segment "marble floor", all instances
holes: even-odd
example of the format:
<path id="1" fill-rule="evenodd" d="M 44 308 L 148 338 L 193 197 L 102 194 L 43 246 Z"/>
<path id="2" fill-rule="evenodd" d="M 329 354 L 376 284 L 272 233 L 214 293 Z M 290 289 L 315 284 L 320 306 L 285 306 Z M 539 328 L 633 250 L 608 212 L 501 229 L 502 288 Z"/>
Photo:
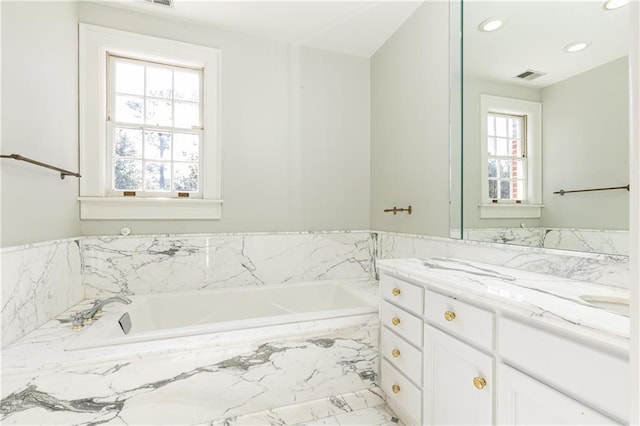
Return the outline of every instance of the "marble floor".
<path id="1" fill-rule="evenodd" d="M 288 406 L 251 414 L 223 419 L 208 423 L 209 426 L 308 426 L 328 425 L 351 426 L 403 426 L 403 424 L 385 403 L 384 395 L 378 387 L 351 393 Z"/>

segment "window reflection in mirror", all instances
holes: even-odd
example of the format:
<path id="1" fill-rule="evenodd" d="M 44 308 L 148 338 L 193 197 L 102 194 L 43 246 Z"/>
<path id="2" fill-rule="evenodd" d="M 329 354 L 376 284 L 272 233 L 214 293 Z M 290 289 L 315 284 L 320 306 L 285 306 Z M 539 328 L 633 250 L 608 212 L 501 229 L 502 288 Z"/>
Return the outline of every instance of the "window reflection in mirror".
<path id="1" fill-rule="evenodd" d="M 498 2 L 451 2 L 451 142 L 451 217 L 452 237 L 483 241 L 624 255 L 628 255 L 628 191 L 623 189 L 557 194 L 553 192 L 624 186 L 628 184 L 628 29 L 628 7 L 612 10 L 605 9 L 602 2 L 587 1 L 571 2 L 506 1 Z M 537 155 L 532 151 L 532 140 L 520 140 L 513 126 L 531 127 L 530 117 L 514 109 L 485 106 L 486 99 L 501 99 L 540 105 L 541 123 Z M 496 19 L 502 20 L 502 26 L 493 31 L 483 30 L 481 24 Z M 509 122 L 509 115 L 525 117 L 525 123 Z M 506 126 L 499 135 L 495 125 L 504 121 Z M 580 43 L 587 47 L 576 51 L 573 47 Z"/>

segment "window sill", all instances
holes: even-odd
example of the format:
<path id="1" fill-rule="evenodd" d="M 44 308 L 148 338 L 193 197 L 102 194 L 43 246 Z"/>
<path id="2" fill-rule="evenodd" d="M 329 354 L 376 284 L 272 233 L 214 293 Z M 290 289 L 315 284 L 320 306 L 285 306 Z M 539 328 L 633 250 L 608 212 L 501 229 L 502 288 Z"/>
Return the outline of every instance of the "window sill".
<path id="1" fill-rule="evenodd" d="M 498 218 L 502 219 L 507 218 L 540 218 L 543 205 L 539 204 L 479 204 L 480 214 L 480 219 Z"/>
<path id="2" fill-rule="evenodd" d="M 96 220 L 100 219 L 107 220 L 121 219 L 186 220 L 220 219 L 223 200 L 213 199 L 186 199 L 152 198 L 106 197 L 77 197 L 80 204 L 80 220 Z"/>

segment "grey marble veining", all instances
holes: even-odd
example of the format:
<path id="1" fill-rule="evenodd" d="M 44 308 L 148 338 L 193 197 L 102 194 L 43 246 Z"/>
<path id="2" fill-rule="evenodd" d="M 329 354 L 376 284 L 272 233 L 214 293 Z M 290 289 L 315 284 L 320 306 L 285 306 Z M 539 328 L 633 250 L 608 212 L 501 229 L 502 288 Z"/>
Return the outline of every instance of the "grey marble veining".
<path id="1" fill-rule="evenodd" d="M 340 395 L 336 395 L 304 403 L 295 404 L 291 406 L 279 407 L 275 409 L 247 415 L 225 418 L 208 423 L 209 426 L 251 426 L 262 425 L 285 426 L 320 425 L 331 425 L 394 426 L 402 424 L 396 416 L 385 403 L 384 393 L 377 387 Z"/>
<path id="2" fill-rule="evenodd" d="M 628 290 L 569 279 L 565 279 L 543 274 L 465 260 L 449 258 L 431 258 L 429 259 L 400 259 L 379 261 L 378 266 L 381 271 L 421 282 L 427 287 L 482 304 L 495 307 L 529 317 L 534 317 L 553 326 L 564 328 L 587 338 L 609 343 L 628 351 L 630 321 L 628 317 L 588 303 L 580 296 L 592 296 L 619 299 L 629 298 Z"/>
<path id="3" fill-rule="evenodd" d="M 2 346 L 4 347 L 40 326 L 53 317 L 81 300 L 84 294 L 81 282 L 81 262 L 78 240 L 60 240 L 46 243 L 11 248 L 0 251 L 2 267 L 1 315 L 2 321 Z"/>
<path id="4" fill-rule="evenodd" d="M 629 288 L 629 260 L 628 256 L 598 254 L 498 244 L 474 241 L 390 233 L 378 233 L 380 259 L 448 257 L 473 261 L 542 273 L 562 278 L 566 278 L 625 288 Z"/>
<path id="5" fill-rule="evenodd" d="M 321 279 L 369 279 L 375 277 L 375 264 L 378 259 L 393 258 L 445 256 L 472 260 L 620 287 L 629 287 L 629 260 L 627 256 L 605 255 L 553 250 L 383 232 L 354 231 L 350 232 L 314 232 L 227 234 L 90 237 L 41 243 L 2 249 L 2 341 L 4 346 L 27 333 L 84 297 L 105 297 L 115 293 L 136 294 L 220 287 L 265 285 Z M 547 246 L 555 239 L 554 245 L 577 239 L 576 235 L 549 232 L 546 237 Z M 587 241 L 584 232 L 580 238 Z"/>
<path id="6" fill-rule="evenodd" d="M 532 228 L 473 228 L 464 230 L 464 238 L 476 241 L 517 245 L 542 248 L 570 250 L 591 253 L 602 253 L 627 256 L 629 252 L 629 231 L 582 229 L 531 227 Z M 459 235 L 458 229 L 454 234 Z"/>
<path id="7" fill-rule="evenodd" d="M 264 329 L 253 330 L 254 338 L 228 345 L 152 354 L 134 354 L 124 359 L 87 363 L 73 363 L 3 374 L 2 385 L 1 420 L 3 424 L 98 424 L 110 422 L 129 424 L 191 424 L 238 416 L 372 387 L 376 378 L 378 358 L 377 352 L 379 324 L 366 322 L 357 325 L 326 331 L 318 338 L 295 335 L 270 342 L 257 343 L 265 333 Z"/>
<path id="8" fill-rule="evenodd" d="M 581 251 L 596 253 L 603 253 L 629 256 L 629 231 L 574 229 L 547 229 L 545 235 L 543 247 Z"/>
<path id="9" fill-rule="evenodd" d="M 86 238 L 81 242 L 84 261 L 83 278 L 87 296 L 94 297 L 115 293 L 136 294 L 223 287 L 264 285 L 338 278 L 370 278 L 372 273 L 370 253 L 371 249 L 369 232 L 319 232 L 314 233 L 256 234 L 237 234 L 190 236 L 145 236 Z"/>

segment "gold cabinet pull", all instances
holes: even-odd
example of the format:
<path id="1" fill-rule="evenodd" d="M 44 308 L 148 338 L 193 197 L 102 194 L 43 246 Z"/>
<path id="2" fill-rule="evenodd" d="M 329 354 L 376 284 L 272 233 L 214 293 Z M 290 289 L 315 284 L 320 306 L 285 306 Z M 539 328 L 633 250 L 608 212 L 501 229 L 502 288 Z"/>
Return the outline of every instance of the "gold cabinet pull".
<path id="1" fill-rule="evenodd" d="M 445 311 L 444 316 L 445 320 L 448 321 L 452 321 L 456 318 L 456 314 L 454 312 L 450 311 Z"/>
<path id="2" fill-rule="evenodd" d="M 400 324 L 400 319 L 397 317 L 393 317 L 391 321 L 394 326 L 396 326 Z"/>
<path id="3" fill-rule="evenodd" d="M 398 288 L 393 288 L 392 291 L 393 296 L 399 296 L 401 294 L 401 290 Z"/>
<path id="4" fill-rule="evenodd" d="M 392 388 L 393 393 L 397 393 L 396 394 L 400 392 L 400 386 L 396 384 L 395 383 L 392 387 Z"/>
<path id="5" fill-rule="evenodd" d="M 487 383 L 485 379 L 481 377 L 474 377 L 473 382 L 474 386 L 478 389 L 481 390 L 485 388 Z"/>
<path id="6" fill-rule="evenodd" d="M 391 353 L 394 358 L 398 358 L 400 355 L 400 351 L 397 349 L 393 349 Z"/>

